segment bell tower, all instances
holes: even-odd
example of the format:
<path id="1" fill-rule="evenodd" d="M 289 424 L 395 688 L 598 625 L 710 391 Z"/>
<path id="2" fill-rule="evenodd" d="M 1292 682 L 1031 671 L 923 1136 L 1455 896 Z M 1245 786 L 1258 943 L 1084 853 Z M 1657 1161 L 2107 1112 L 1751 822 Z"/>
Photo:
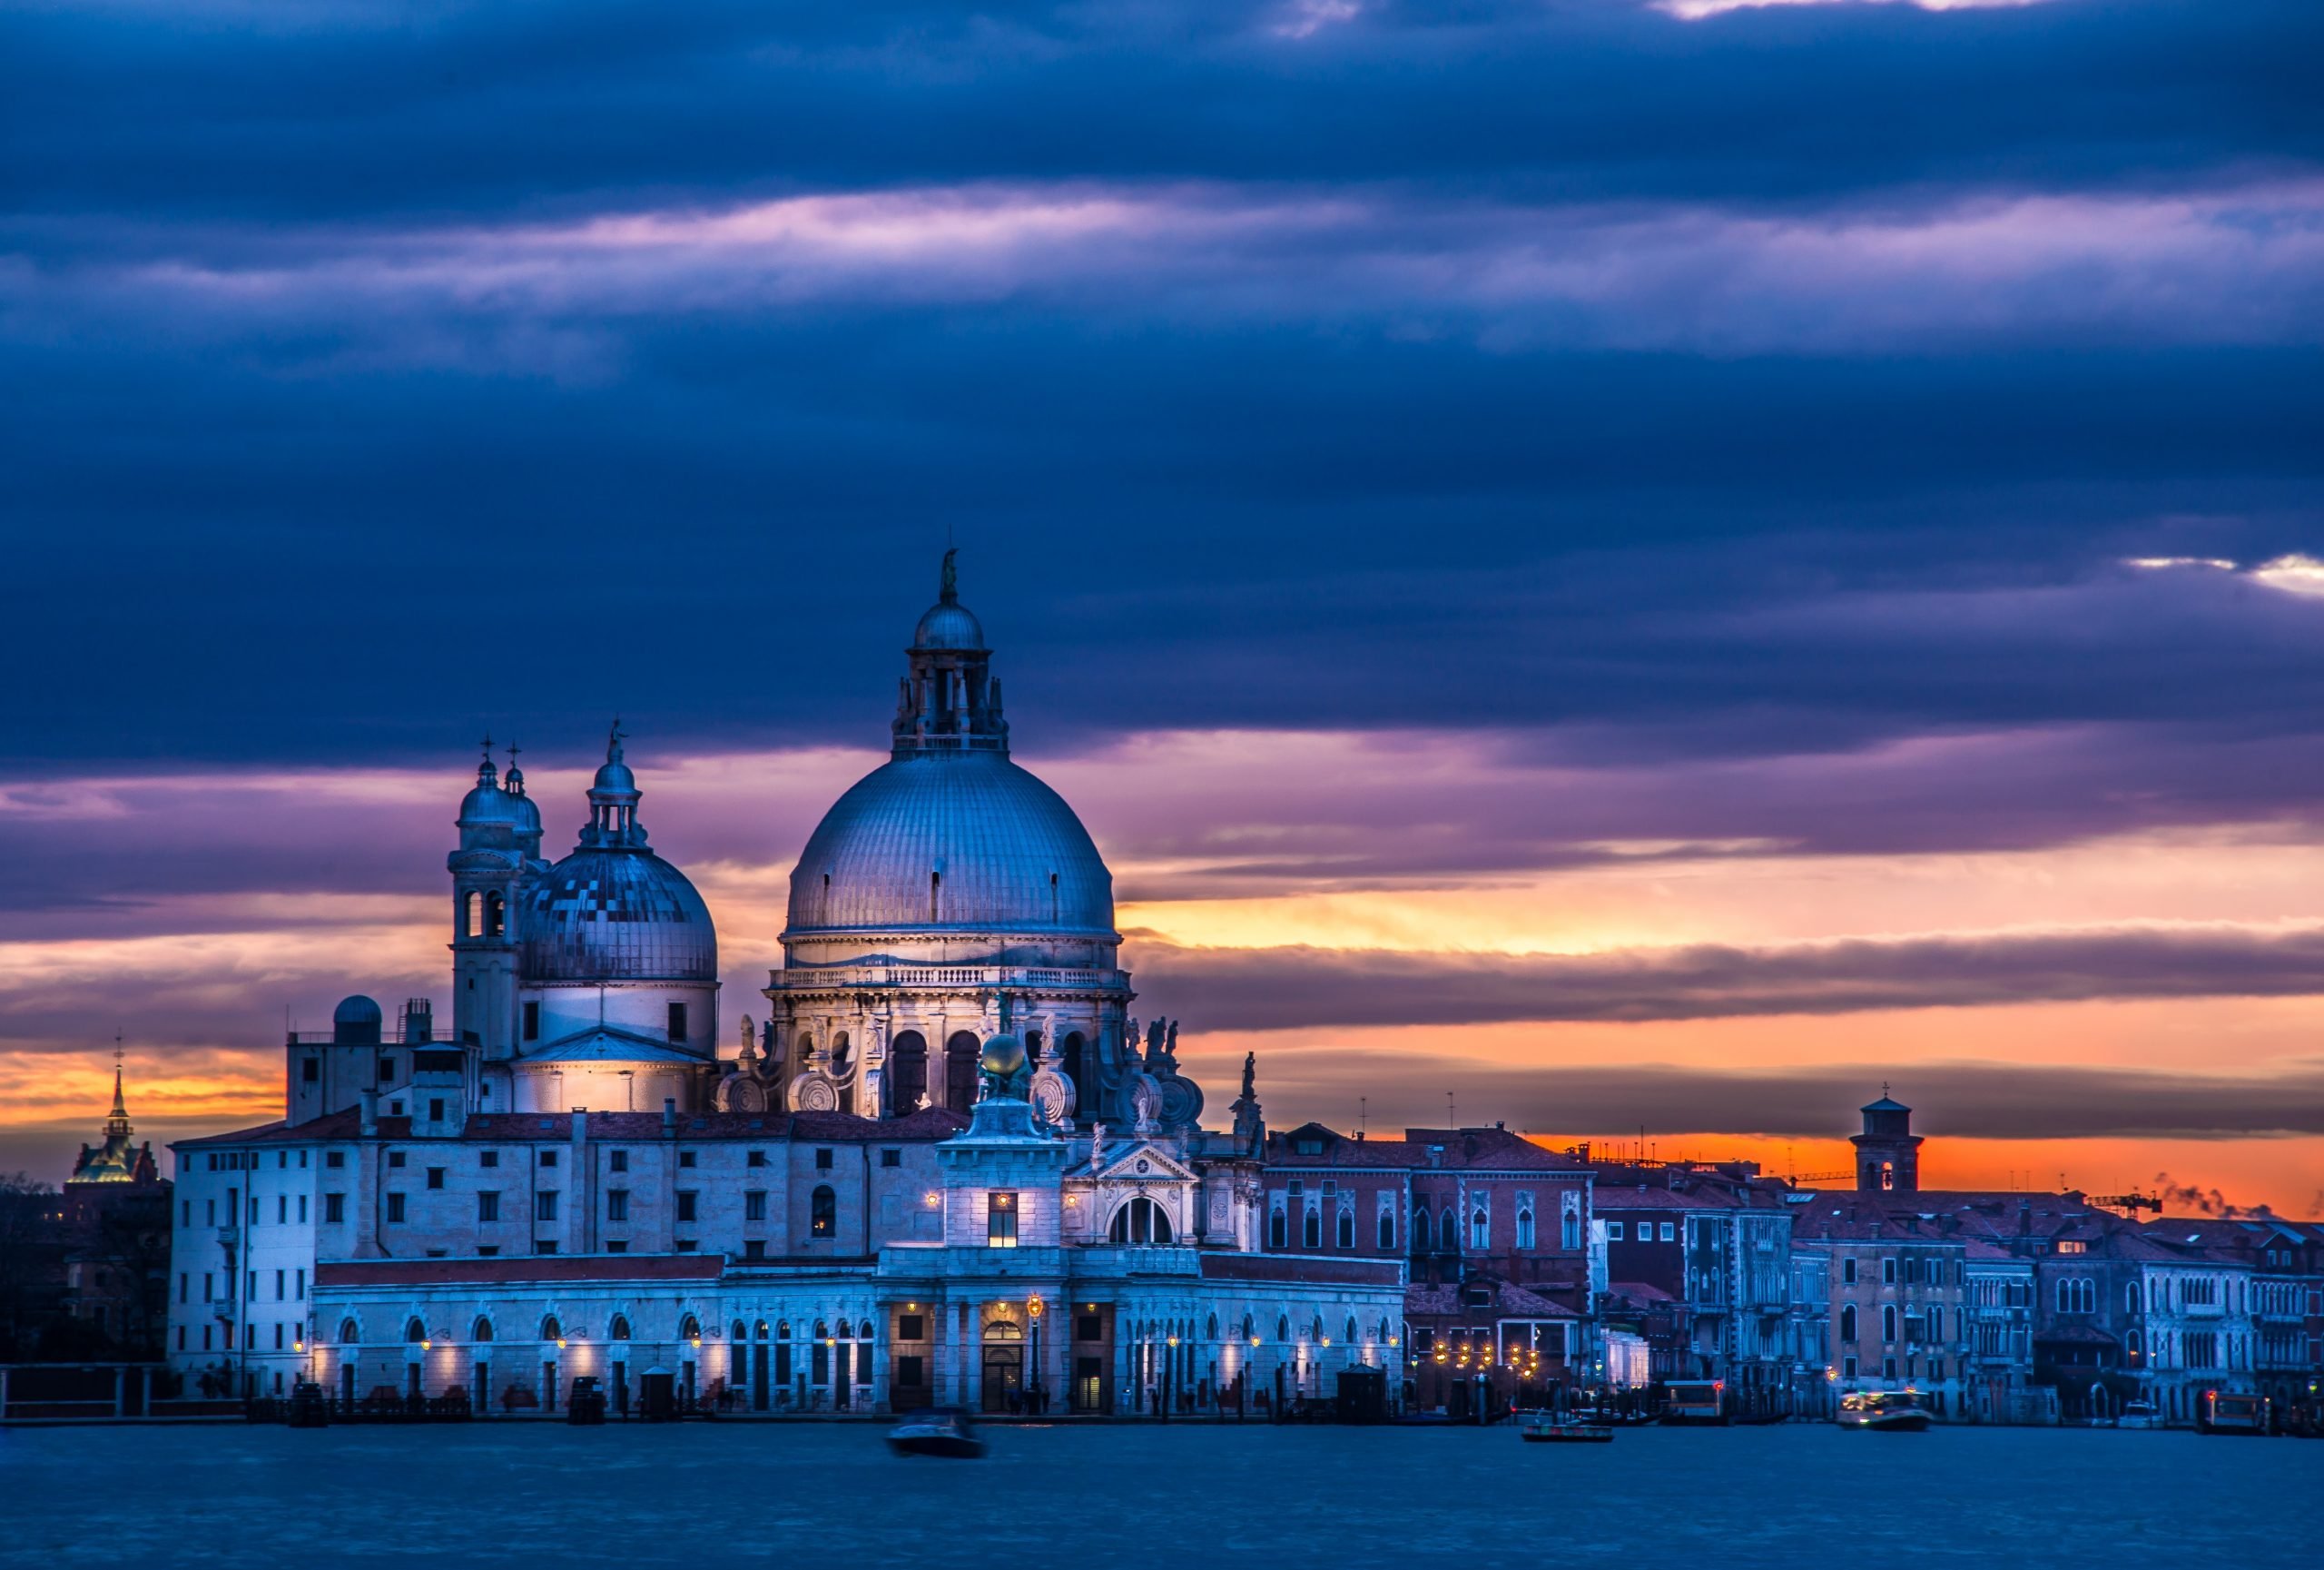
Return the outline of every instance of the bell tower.
<path id="1" fill-rule="evenodd" d="M 490 754 L 487 736 L 474 786 L 464 798 L 457 823 L 460 842 L 447 862 L 455 884 L 453 1034 L 458 1044 L 487 1060 L 505 1059 L 515 1053 L 517 943 L 514 923 L 517 887 L 537 840 L 537 813 L 522 795 L 503 788 Z M 510 775 L 521 794 L 521 779 L 512 761 Z"/>
<path id="2" fill-rule="evenodd" d="M 1850 1139 L 1856 1150 L 1856 1188 L 1861 1192 L 1917 1192 L 1917 1150 L 1923 1140 L 1910 1130 L 1911 1109 L 1892 1099 L 1884 1084 L 1882 1098 L 1862 1108 L 1864 1132 Z"/>

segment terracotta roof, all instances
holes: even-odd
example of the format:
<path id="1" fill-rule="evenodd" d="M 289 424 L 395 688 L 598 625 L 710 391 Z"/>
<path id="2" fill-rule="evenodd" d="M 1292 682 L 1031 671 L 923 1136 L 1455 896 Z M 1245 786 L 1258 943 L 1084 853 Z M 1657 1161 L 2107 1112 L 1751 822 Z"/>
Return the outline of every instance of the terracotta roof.
<path id="1" fill-rule="evenodd" d="M 1485 1314 L 1495 1318 L 1575 1318 L 1579 1317 L 1570 1309 L 1514 1283 L 1496 1283 L 1493 1304 L 1483 1308 L 1467 1303 L 1462 1296 L 1465 1289 L 1456 1286 L 1416 1286 L 1408 1288 L 1404 1297 L 1407 1315 L 1435 1315 L 1456 1318 L 1465 1315 Z"/>
<path id="2" fill-rule="evenodd" d="M 586 1283 L 636 1281 L 715 1280 L 724 1273 L 724 1258 L 716 1254 L 633 1255 L 558 1255 L 481 1259 L 431 1259 L 318 1262 L 314 1268 L 314 1285 L 318 1289 L 449 1284 Z"/>
<path id="3" fill-rule="evenodd" d="M 675 1136 L 681 1140 L 761 1141 L 789 1139 L 833 1142 L 894 1143 L 945 1140 L 968 1126 L 968 1118 L 950 1110 L 931 1108 L 891 1120 L 872 1120 L 837 1112 L 753 1113 L 713 1112 L 679 1116 Z M 359 1138 L 360 1111 L 350 1108 L 296 1125 L 276 1122 L 234 1132 L 173 1142 L 173 1150 L 240 1145 L 310 1143 Z M 573 1113 L 497 1112 L 471 1114 L 458 1140 L 473 1142 L 568 1140 Z M 661 1112 L 586 1112 L 587 1136 L 593 1140 L 651 1140 L 665 1136 Z M 410 1117 L 381 1115 L 377 1121 L 380 1140 L 413 1140 Z"/>
<path id="4" fill-rule="evenodd" d="M 1609 1295 L 1626 1298 L 1640 1304 L 1677 1300 L 1673 1294 L 1651 1283 L 1626 1281 L 1609 1283 Z"/>
<path id="5" fill-rule="evenodd" d="M 1504 1129 L 1408 1130 L 1404 1140 L 1354 1139 L 1315 1122 L 1282 1133 L 1268 1134 L 1263 1158 L 1270 1168 L 1379 1168 L 1470 1172 L 1504 1170 L 1586 1175 L 1590 1170 L 1573 1158 L 1547 1150 Z M 1295 1148 L 1301 1141 L 1322 1143 L 1322 1150 L 1304 1154 Z"/>

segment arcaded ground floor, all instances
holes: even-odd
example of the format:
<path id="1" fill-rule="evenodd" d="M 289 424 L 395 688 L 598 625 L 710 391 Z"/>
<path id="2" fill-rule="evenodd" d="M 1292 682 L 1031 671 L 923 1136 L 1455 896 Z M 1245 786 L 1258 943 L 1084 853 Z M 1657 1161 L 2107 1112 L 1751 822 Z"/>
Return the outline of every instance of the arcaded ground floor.
<path id="1" fill-rule="evenodd" d="M 1511 1428 L 996 1426 L 986 1462 L 909 1461 L 888 1454 L 879 1425 L 694 1425 L 580 1428 L 539 1423 L 420 1427 L 126 1427 L 0 1430 L 0 1481 L 8 1501 L 0 1565 L 231 1566 L 233 1570 L 387 1565 L 959 1566 L 1325 1565 L 1336 1570 L 1390 1565 L 1799 1566 L 1873 1560 L 1886 1566 L 2278 1565 L 2308 1562 L 2324 1443 L 2156 1432 L 1943 1428 L 1921 1435 L 1848 1433 L 1826 1426 L 1625 1431 L 1611 1447 L 1527 1447 Z"/>

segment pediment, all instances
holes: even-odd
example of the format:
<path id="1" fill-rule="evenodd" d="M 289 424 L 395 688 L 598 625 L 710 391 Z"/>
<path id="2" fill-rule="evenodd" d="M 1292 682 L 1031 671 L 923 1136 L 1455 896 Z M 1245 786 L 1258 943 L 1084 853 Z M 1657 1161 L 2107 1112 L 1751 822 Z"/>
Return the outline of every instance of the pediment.
<path id="1" fill-rule="evenodd" d="M 1197 1174 L 1182 1160 L 1154 1144 L 1138 1142 L 1117 1153 L 1108 1151 L 1104 1167 L 1093 1169 L 1091 1178 L 1102 1181 L 1157 1182 L 1196 1181 Z"/>

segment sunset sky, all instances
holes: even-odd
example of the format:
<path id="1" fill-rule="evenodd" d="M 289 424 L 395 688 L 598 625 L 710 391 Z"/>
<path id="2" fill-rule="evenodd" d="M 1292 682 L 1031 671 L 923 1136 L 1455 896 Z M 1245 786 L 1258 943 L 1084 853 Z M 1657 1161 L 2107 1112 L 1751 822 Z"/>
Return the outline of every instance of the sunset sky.
<path id="1" fill-rule="evenodd" d="M 0 764 L 0 1166 L 56 1180 L 103 1119 L 118 1029 L 140 1131 L 160 1140 L 261 1121 L 280 1105 L 283 1024 L 321 1029 L 341 994 L 448 999 L 447 853 L 480 736 L 516 741 L 561 854 L 611 716 L 624 716 L 655 845 L 695 878 L 720 926 L 724 1024 L 762 1011 L 791 864 L 824 805 L 881 756 L 902 651 L 949 538 L 1006 686 L 1016 755 L 1076 805 L 1112 865 L 1143 1017 L 1170 1014 L 1216 1112 L 1252 1050 L 1269 1121 L 1471 1122 L 1829 1173 L 1883 1081 L 1917 1110 L 1929 1185 L 2172 1189 L 2174 1211 L 2230 1203 L 2324 1215 L 2324 8 L 2309 0 L 1385 3 L 774 5 L 108 0 L 0 13 L 0 605 L 9 687 Z"/>

